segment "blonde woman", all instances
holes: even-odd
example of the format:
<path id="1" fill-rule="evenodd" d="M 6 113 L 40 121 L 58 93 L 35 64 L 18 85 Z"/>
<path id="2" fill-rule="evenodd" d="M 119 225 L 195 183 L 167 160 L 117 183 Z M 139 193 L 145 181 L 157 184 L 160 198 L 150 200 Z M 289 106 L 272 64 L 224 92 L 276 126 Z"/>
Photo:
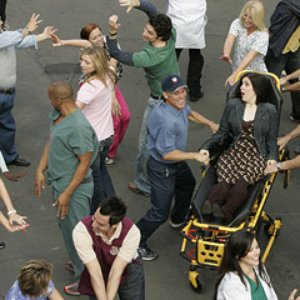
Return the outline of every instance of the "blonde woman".
<path id="1" fill-rule="evenodd" d="M 100 47 L 90 47 L 82 50 L 80 57 L 80 64 L 82 72 L 84 75 L 84 81 L 78 92 L 76 100 L 76 105 L 80 108 L 95 131 L 100 143 L 99 147 L 99 151 L 96 159 L 92 166 L 94 181 L 94 193 L 91 204 L 91 214 L 93 214 L 99 205 L 100 201 L 106 197 L 111 196 L 115 194 L 114 188 L 110 177 L 105 165 L 105 160 L 110 146 L 113 140 L 114 130 L 111 112 L 112 99 L 114 91 L 114 84 L 116 77 L 114 70 L 110 67 L 107 55 L 106 50 Z"/>
<path id="2" fill-rule="evenodd" d="M 264 21 L 264 7 L 261 1 L 256 0 L 252 0 L 246 2 L 240 13 L 240 17 L 234 20 L 231 25 L 229 32 L 224 45 L 223 54 L 220 59 L 231 64 L 233 73 L 226 80 L 225 84 L 233 85 L 237 74 L 242 70 L 246 69 L 265 72 L 267 69 L 264 61 L 264 57 L 267 53 L 269 37 L 267 31 Z M 233 59 L 231 59 L 231 54 L 233 47 L 234 49 Z"/>

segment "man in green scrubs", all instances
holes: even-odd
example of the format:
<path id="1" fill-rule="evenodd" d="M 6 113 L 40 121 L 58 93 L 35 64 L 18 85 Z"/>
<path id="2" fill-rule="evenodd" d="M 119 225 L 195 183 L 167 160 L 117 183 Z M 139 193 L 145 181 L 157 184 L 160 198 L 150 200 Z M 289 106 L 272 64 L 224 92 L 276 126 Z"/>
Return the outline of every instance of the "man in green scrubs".
<path id="1" fill-rule="evenodd" d="M 96 156 L 98 145 L 98 141 L 94 131 L 80 110 L 75 104 L 72 87 L 68 82 L 59 81 L 51 84 L 48 89 L 48 96 L 54 109 L 50 116 L 51 121 L 50 134 L 50 139 L 45 147 L 36 172 L 35 185 L 35 195 L 40 198 L 41 190 L 45 185 L 45 180 L 44 171 L 47 170 L 47 177 L 48 183 L 52 185 L 54 204 L 56 211 L 57 221 L 63 235 L 65 246 L 73 265 L 75 277 L 75 283 L 65 287 L 65 291 L 69 289 L 76 288 L 83 268 L 83 266 L 78 256 L 72 240 L 72 232 L 77 223 L 84 217 L 89 215 L 90 207 L 90 202 L 93 192 L 93 181 L 90 166 Z"/>

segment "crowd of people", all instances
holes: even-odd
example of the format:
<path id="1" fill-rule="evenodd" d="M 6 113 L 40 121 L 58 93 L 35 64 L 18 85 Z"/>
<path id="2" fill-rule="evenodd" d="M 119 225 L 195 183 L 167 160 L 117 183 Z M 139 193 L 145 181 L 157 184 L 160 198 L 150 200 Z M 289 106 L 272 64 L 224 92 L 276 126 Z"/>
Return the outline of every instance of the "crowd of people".
<path id="1" fill-rule="evenodd" d="M 133 9 L 143 12 L 148 18 L 143 31 L 144 48 L 134 52 L 123 49 L 118 37 L 121 29 L 118 16 L 113 14 L 108 21 L 108 36 L 104 35 L 100 26 L 93 23 L 86 24 L 80 31 L 80 39 L 62 39 L 53 26 L 48 26 L 39 34 L 33 34 L 42 22 L 38 14 L 33 14 L 22 30 L 7 31 L 5 9 L 6 1 L 1 2 L 0 45 L 0 168 L 7 179 L 16 181 L 27 174 L 9 172 L 6 165 L 29 166 L 31 162 L 19 156 L 15 142 L 16 125 L 12 110 L 14 106 L 16 78 L 16 49 L 35 47 L 42 41 L 50 40 L 54 47 L 71 46 L 80 48 L 80 66 L 82 74 L 75 94 L 70 83 L 65 81 L 54 81 L 48 87 L 48 97 L 53 109 L 50 115 L 50 138 L 45 146 L 35 173 L 35 195 L 39 198 L 47 182 L 52 186 L 53 205 L 56 209 L 56 219 L 70 260 L 65 265 L 74 275 L 73 282 L 65 285 L 64 292 L 69 295 L 87 295 L 90 299 L 113 300 L 117 293 L 121 300 L 145 300 L 145 279 L 142 261 L 156 260 L 158 253 L 149 247 L 149 240 L 160 226 L 168 220 L 171 227 L 182 228 L 189 210 L 196 183 L 194 176 L 186 161 L 191 160 L 206 164 L 210 161 L 211 149 L 231 137 L 229 148 L 221 154 L 216 165 L 217 182 L 211 189 L 202 207 L 203 216 L 215 216 L 223 223 L 229 222 L 247 197 L 249 187 L 269 173 L 300 167 L 300 156 L 283 162 L 278 162 L 278 148 L 283 149 L 290 140 L 300 135 L 300 125 L 284 136 L 278 138 L 278 113 L 270 98 L 270 80 L 263 72 L 273 72 L 279 77 L 283 92 L 291 92 L 292 108 L 290 120 L 300 122 L 299 60 L 300 50 L 300 4 L 298 0 L 280 0 L 272 15 L 269 29 L 265 26 L 264 6 L 261 0 L 247 0 L 238 17 L 231 24 L 220 59 L 233 68 L 225 83 L 227 92 L 239 81 L 237 97 L 226 102 L 220 125 L 191 109 L 186 100 L 199 101 L 204 95 L 201 79 L 205 59 L 200 50 L 205 48 L 206 0 L 169 0 L 167 12 L 162 14 L 149 0 L 118 0 L 121 7 L 126 7 L 128 13 Z M 140 131 L 134 179 L 127 184 L 131 192 L 150 197 L 150 207 L 136 224 L 126 216 L 128 208 L 119 197 L 106 166 L 115 163 L 118 148 L 125 136 L 131 117 L 127 103 L 118 85 L 123 73 L 122 64 L 143 69 L 150 92 Z M 228 241 L 220 270 L 221 275 L 216 287 L 215 299 L 244 299 L 277 300 L 276 295 L 265 267 L 261 263 L 258 242 L 252 232 L 241 231 L 232 235 Z M 23 265 L 15 282 L 7 294 L 6 299 L 63 299 L 52 282 L 52 265 L 45 260 L 30 260 Z M 28 229 L 26 216 L 19 215 L 13 205 L 3 181 L 0 179 L 0 195 L 7 210 L 7 217 L 0 212 L 0 223 L 11 232 Z M 213 135 L 204 143 L 199 151 L 187 151 L 189 121 L 209 127 Z M 186 83 L 180 75 L 179 58 L 184 48 L 190 52 Z M 288 299 L 299 300 L 294 289 Z M 244 70 L 252 70 L 239 78 L 238 74 Z"/>

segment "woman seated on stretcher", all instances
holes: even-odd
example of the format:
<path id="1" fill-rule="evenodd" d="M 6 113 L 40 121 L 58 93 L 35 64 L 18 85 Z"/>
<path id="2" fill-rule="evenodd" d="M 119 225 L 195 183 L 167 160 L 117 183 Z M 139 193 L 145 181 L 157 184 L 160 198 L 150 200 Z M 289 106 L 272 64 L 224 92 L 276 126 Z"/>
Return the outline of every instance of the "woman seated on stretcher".
<path id="1" fill-rule="evenodd" d="M 209 140 L 204 143 L 200 152 L 203 156 L 203 162 L 208 164 L 209 158 L 209 151 L 215 146 L 221 144 L 223 140 L 230 136 L 233 141 L 230 147 L 222 153 L 218 160 L 216 166 L 217 182 L 210 190 L 207 198 L 202 207 L 202 213 L 205 217 L 210 215 L 230 221 L 238 207 L 240 207 L 247 198 L 248 194 L 247 188 L 261 179 L 267 166 L 276 163 L 278 153 L 276 144 L 277 132 L 277 115 L 275 105 L 268 103 L 270 93 L 271 85 L 268 78 L 262 74 L 248 73 L 241 78 L 238 98 L 229 100 L 226 105 L 224 110 L 219 129 Z"/>

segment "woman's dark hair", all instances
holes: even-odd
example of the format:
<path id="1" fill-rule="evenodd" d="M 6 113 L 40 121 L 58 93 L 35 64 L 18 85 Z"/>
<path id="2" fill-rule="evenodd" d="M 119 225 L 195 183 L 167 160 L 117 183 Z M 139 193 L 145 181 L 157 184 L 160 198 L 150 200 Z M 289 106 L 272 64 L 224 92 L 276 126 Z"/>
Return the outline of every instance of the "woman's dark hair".
<path id="1" fill-rule="evenodd" d="M 156 16 L 152 16 L 149 20 L 149 23 L 154 29 L 156 33 L 158 38 L 161 38 L 162 41 L 166 41 L 170 39 L 172 28 L 172 22 L 170 18 L 165 14 L 160 14 Z"/>
<path id="2" fill-rule="evenodd" d="M 217 295 L 217 289 L 225 274 L 229 272 L 237 272 L 238 275 L 243 284 L 246 286 L 246 283 L 244 279 L 244 275 L 239 263 L 239 260 L 247 255 L 250 249 L 252 242 L 256 238 L 254 233 L 246 230 L 241 230 L 231 235 L 226 244 L 223 259 L 221 263 L 220 270 L 219 269 L 220 275 L 219 279 L 217 282 L 215 292 L 215 300 Z M 259 260 L 259 268 L 258 266 L 260 276 L 269 284 L 271 284 L 262 266 L 261 260 Z"/>
<path id="3" fill-rule="evenodd" d="M 99 210 L 100 214 L 106 216 L 110 216 L 109 223 L 110 225 L 114 225 L 118 223 L 124 218 L 126 214 L 127 208 L 125 204 L 120 198 L 115 196 L 112 196 L 105 199 L 100 203 Z"/>
<path id="4" fill-rule="evenodd" d="M 101 27 L 94 23 L 91 23 L 86 25 L 81 29 L 80 34 L 80 38 L 85 40 L 89 40 L 89 37 L 92 31 L 97 28 L 102 32 L 102 31 Z"/>
<path id="5" fill-rule="evenodd" d="M 255 93 L 257 97 L 257 99 L 256 104 L 257 104 L 265 102 L 272 103 L 270 100 L 271 95 L 273 95 L 271 88 L 272 90 L 272 88 L 269 77 L 265 75 L 257 73 L 246 73 L 241 77 L 240 81 L 240 85 L 238 90 L 237 92 L 240 99 L 241 97 L 241 93 L 240 88 L 242 84 L 242 80 L 247 77 L 251 82 Z"/>

